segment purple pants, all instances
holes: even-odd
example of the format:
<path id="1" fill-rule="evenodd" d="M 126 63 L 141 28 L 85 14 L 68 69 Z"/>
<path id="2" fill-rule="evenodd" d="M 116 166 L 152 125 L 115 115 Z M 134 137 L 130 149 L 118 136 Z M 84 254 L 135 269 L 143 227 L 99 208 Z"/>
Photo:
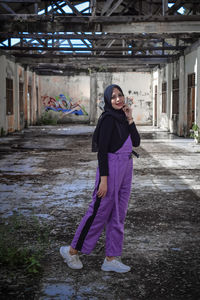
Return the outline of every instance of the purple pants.
<path id="1" fill-rule="evenodd" d="M 90 254 L 94 248 L 105 226 L 106 229 L 106 256 L 121 256 L 123 244 L 124 230 L 124 221 L 126 216 L 130 194 L 132 178 L 133 163 L 130 154 L 132 150 L 132 142 L 130 136 L 129 136 L 120 149 L 114 153 L 108 153 L 109 174 L 108 179 L 108 188 L 106 196 L 100 199 L 97 195 L 98 188 L 100 180 L 99 169 L 97 168 L 95 187 L 93 194 L 93 199 L 85 215 L 82 219 L 71 244 L 72 248 L 76 249 L 85 254 Z"/>

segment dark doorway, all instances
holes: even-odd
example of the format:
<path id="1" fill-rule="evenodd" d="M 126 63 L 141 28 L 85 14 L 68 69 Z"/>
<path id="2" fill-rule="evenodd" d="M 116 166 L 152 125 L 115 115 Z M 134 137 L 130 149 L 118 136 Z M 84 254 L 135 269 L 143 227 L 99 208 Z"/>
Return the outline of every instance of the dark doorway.
<path id="1" fill-rule="evenodd" d="M 27 102 L 28 106 L 27 109 L 28 113 L 28 120 L 29 124 L 32 124 L 32 89 L 31 85 L 28 85 L 28 99 L 27 97 L 28 103 Z"/>
<path id="2" fill-rule="evenodd" d="M 154 125 L 157 126 L 157 85 L 155 85 L 155 91 L 154 100 L 155 98 L 154 102 L 155 100 L 154 111 L 154 118 L 155 122 L 154 120 Z"/>
<path id="3" fill-rule="evenodd" d="M 189 135 L 189 131 L 192 127 L 195 120 L 195 73 L 188 75 L 188 87 L 187 104 L 187 127 L 188 133 Z"/>
<path id="4" fill-rule="evenodd" d="M 24 85 L 21 81 L 19 84 L 19 106 L 20 122 L 20 129 L 23 129 L 24 127 Z"/>

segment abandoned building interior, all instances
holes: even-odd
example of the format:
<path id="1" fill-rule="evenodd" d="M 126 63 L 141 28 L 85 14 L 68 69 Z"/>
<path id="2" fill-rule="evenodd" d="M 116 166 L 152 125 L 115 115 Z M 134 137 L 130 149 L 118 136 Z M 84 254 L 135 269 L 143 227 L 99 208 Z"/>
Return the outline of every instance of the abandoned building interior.
<path id="1" fill-rule="evenodd" d="M 31 0 L 0 0 L 0 270 L 0 299 L 75 300 L 200 300 L 200 108 L 200 0 L 67 0 L 63 1 Z M 111 197 L 103 198 L 105 205 L 102 210 L 101 197 L 95 197 L 94 188 L 99 153 L 91 151 L 92 136 L 98 120 L 104 108 L 104 89 L 111 84 L 118 84 L 124 93 L 126 103 L 131 106 L 133 118 L 127 118 L 121 128 L 127 128 L 127 120 L 131 121 L 128 134 L 135 129 L 134 121 L 141 138 L 140 146 L 132 141 L 133 151 L 125 149 L 127 162 L 133 163 L 133 172 L 123 177 L 132 179 L 129 203 L 125 222 L 122 261 L 132 268 L 125 274 L 106 272 L 101 267 L 106 255 L 105 247 L 107 223 L 114 213 L 110 213 L 103 219 L 105 227 L 91 255 L 79 254 L 84 266 L 82 270 L 72 270 L 63 260 L 60 250 L 62 246 L 70 244 L 81 219 L 93 199 L 97 198 L 92 214 L 88 219 L 83 234 L 87 235 L 87 228 L 103 211 L 108 212 L 107 204 Z M 115 203 L 125 202 L 122 196 L 129 189 L 120 178 L 122 172 L 118 165 L 125 169 L 124 156 L 115 151 L 103 157 L 116 154 L 118 161 L 113 160 L 111 165 L 116 172 L 113 176 L 112 192 L 116 197 Z M 106 132 L 114 136 L 116 128 L 106 124 Z M 115 226 L 124 215 L 118 207 Z M 111 241 L 117 245 L 118 239 L 112 234 Z"/>
<path id="2" fill-rule="evenodd" d="M 200 0 L 151 0 L 143 1 L 117 0 L 64 1 L 28 0 L 5 0 L 0 2 L 0 110 L 0 121 L 1 135 L 16 131 L 37 123 L 44 113 L 48 114 L 60 122 L 87 122 L 94 125 L 103 108 L 103 91 L 106 86 L 112 83 L 116 83 L 123 87 L 127 102 L 133 107 L 133 116 L 137 125 L 151 125 L 166 129 L 180 136 L 188 136 L 194 123 L 200 126 Z"/>

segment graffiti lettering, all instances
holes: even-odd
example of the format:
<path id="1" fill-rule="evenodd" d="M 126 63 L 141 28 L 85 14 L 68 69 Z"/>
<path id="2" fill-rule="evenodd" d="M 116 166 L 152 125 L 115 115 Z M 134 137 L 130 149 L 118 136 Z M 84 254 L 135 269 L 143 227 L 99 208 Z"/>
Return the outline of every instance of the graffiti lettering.
<path id="1" fill-rule="evenodd" d="M 72 103 L 72 99 L 68 96 L 63 95 L 65 94 L 59 94 L 61 95 L 57 96 L 54 98 L 50 96 L 44 95 L 46 96 L 42 96 L 42 101 L 46 111 L 51 110 L 58 112 L 62 112 L 64 114 L 86 115 L 88 115 L 83 105 L 78 101 L 74 103 Z"/>

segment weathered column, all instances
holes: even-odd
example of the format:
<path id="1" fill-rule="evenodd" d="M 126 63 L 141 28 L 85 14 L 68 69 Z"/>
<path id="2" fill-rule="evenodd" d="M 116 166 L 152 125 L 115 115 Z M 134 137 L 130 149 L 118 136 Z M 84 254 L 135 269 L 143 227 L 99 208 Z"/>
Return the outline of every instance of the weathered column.
<path id="1" fill-rule="evenodd" d="M 41 78 L 38 74 L 38 116 L 40 119 L 42 112 L 42 104 L 43 106 L 41 95 Z"/>
<path id="2" fill-rule="evenodd" d="M 158 69 L 158 82 L 157 97 L 157 127 L 161 128 L 161 121 L 162 105 L 162 86 L 161 75 L 161 71 L 162 70 Z"/>
<path id="3" fill-rule="evenodd" d="M 14 84 L 15 86 L 13 91 L 14 93 L 14 122 L 14 126 L 15 130 L 20 130 L 20 117 L 19 100 L 19 68 L 18 64 L 15 64 L 14 79 Z"/>
<path id="4" fill-rule="evenodd" d="M 168 0 L 162 0 L 162 13 L 164 17 L 166 13 L 166 12 L 168 9 Z"/>
<path id="5" fill-rule="evenodd" d="M 198 47 L 197 50 L 197 68 L 196 77 L 197 75 L 196 82 L 196 110 L 195 108 L 196 115 L 196 119 L 195 121 L 200 128 L 200 47 Z"/>
<path id="6" fill-rule="evenodd" d="M 29 126 L 28 125 L 28 71 L 27 67 L 25 67 L 24 72 L 24 117 L 25 127 Z"/>
<path id="7" fill-rule="evenodd" d="M 36 74 L 34 71 L 32 74 L 32 123 L 35 124 L 36 122 L 36 111 L 37 107 L 36 94 Z"/>
<path id="8" fill-rule="evenodd" d="M 183 136 L 186 134 L 185 131 L 186 130 L 185 125 L 187 128 L 187 120 L 184 120 L 188 117 L 186 117 L 187 113 L 187 108 L 185 112 L 185 106 L 187 106 L 186 100 L 187 102 L 186 92 L 187 88 L 186 90 L 185 73 L 185 57 L 181 55 L 180 60 L 179 79 L 179 115 L 178 130 L 178 134 L 179 136 Z"/>
<path id="9" fill-rule="evenodd" d="M 0 67 L 1 65 L 0 72 L 0 92 L 1 90 L 0 97 L 0 135 L 6 133 L 8 129 L 6 115 L 6 58 L 3 54 L 1 57 L 0 55 Z"/>
<path id="10" fill-rule="evenodd" d="M 97 74 L 95 73 L 91 73 L 90 76 L 90 116 L 89 120 L 91 125 L 94 125 L 96 123 L 97 115 Z"/>
<path id="11" fill-rule="evenodd" d="M 152 89 L 151 87 L 152 95 L 153 111 L 153 126 L 158 126 L 158 106 L 159 108 L 158 101 L 158 79 L 159 75 L 158 75 L 159 73 L 158 68 L 156 69 L 152 72 L 152 78 L 151 82 L 153 83 L 151 83 Z"/>
<path id="12" fill-rule="evenodd" d="M 173 132 L 172 115 L 172 63 L 168 63 L 170 64 L 167 64 L 167 112 L 168 124 L 168 128 L 170 132 Z"/>

